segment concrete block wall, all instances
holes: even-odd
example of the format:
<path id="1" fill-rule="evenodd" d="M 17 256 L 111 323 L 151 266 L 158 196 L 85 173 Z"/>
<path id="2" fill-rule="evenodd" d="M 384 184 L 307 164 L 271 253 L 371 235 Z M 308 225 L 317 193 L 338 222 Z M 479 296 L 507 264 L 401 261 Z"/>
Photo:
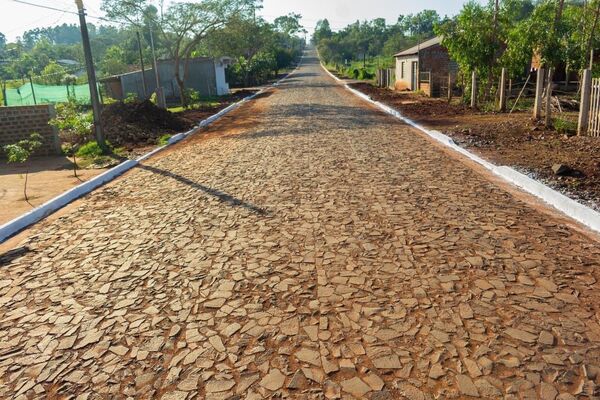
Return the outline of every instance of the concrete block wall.
<path id="1" fill-rule="evenodd" d="M 15 143 L 23 139 L 27 139 L 31 133 L 36 132 L 43 137 L 43 144 L 34 155 L 57 155 L 61 154 L 60 142 L 57 129 L 48 124 L 49 120 L 55 117 L 55 110 L 53 105 L 38 105 L 34 106 L 22 106 L 0 107 L 0 149 L 5 145 Z M 3 151 L 0 151 L 0 158 L 4 159 L 6 156 Z"/>

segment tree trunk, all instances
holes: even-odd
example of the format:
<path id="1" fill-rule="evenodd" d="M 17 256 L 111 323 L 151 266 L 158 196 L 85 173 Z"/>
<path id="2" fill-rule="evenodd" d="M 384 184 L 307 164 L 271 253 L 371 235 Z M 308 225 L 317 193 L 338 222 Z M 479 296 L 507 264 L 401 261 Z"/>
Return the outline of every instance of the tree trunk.
<path id="1" fill-rule="evenodd" d="M 28 169 L 27 167 L 25 175 L 24 192 L 24 197 L 27 202 L 29 202 L 28 195 L 27 197 L 27 192 L 28 174 Z"/>
<path id="2" fill-rule="evenodd" d="M 188 107 L 187 106 L 187 98 L 185 94 L 185 83 L 181 76 L 180 69 L 181 61 L 181 57 L 178 53 L 175 56 L 175 77 L 180 93 L 180 105 L 184 108 Z"/>
<path id="3" fill-rule="evenodd" d="M 485 94 L 486 101 L 488 101 L 491 95 L 491 91 L 494 80 L 494 68 L 496 63 L 496 59 L 498 54 L 497 43 L 498 39 L 497 38 L 499 11 L 499 0 L 495 0 L 495 4 L 493 22 L 492 43 L 494 47 L 493 51 L 494 51 L 493 55 L 490 59 L 489 68 L 489 75 L 487 84 Z"/>
<path id="4" fill-rule="evenodd" d="M 598 22 L 600 15 L 600 2 L 599 0 L 596 10 L 593 24 L 592 29 L 590 33 L 589 38 L 586 49 L 585 55 L 586 59 L 590 54 L 592 50 L 592 47 L 594 35 Z M 590 65 L 592 64 L 592 60 L 590 60 Z"/>

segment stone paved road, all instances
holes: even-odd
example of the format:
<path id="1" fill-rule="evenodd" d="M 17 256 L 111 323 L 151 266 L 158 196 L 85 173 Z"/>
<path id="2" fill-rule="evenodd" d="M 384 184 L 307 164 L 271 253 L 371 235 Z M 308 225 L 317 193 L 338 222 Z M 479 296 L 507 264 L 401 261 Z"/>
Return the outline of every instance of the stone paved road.
<path id="1" fill-rule="evenodd" d="M 181 399 L 344 398 L 401 399 L 460 398 L 552 399 L 593 398 L 600 382 L 599 243 L 568 226 L 561 220 L 526 204 L 467 165 L 450 156 L 414 130 L 366 106 L 339 87 L 320 70 L 314 58 L 307 58 L 301 70 L 281 87 L 169 151 L 75 204 L 66 215 L 36 225 L 17 251 L 3 257 L 0 272 L 0 398 L 148 398 Z"/>

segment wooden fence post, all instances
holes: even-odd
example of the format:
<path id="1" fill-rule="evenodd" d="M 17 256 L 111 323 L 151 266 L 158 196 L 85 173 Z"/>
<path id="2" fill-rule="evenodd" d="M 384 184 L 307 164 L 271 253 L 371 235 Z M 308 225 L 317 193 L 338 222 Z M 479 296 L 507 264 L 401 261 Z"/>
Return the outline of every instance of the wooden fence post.
<path id="1" fill-rule="evenodd" d="M 533 115 L 534 119 L 538 120 L 541 118 L 542 106 L 542 100 L 543 88 L 544 78 L 545 72 L 543 68 L 539 68 L 537 72 L 536 88 L 535 95 L 535 102 Z"/>
<path id="2" fill-rule="evenodd" d="M 506 111 L 506 104 L 507 100 L 506 91 L 506 68 L 502 68 L 501 74 L 500 85 L 500 94 L 499 111 L 504 112 Z"/>
<path id="3" fill-rule="evenodd" d="M 578 123 L 578 135 L 583 135 L 587 132 L 589 120 L 590 102 L 591 94 L 592 74 L 590 69 L 584 69 L 583 74 L 582 85 L 581 90 L 580 109 Z"/>
<path id="4" fill-rule="evenodd" d="M 37 102 L 34 87 L 34 86 L 31 75 L 30 77 L 29 75 L 29 79 L 32 93 L 34 104 L 35 105 L 37 105 Z"/>
<path id="5" fill-rule="evenodd" d="M 477 76 L 476 71 L 472 71 L 471 95 L 471 108 L 475 109 L 477 106 L 477 95 L 478 91 L 477 84 Z"/>
<path id="6" fill-rule="evenodd" d="M 545 123 L 546 127 L 552 126 L 551 113 L 552 90 L 553 78 L 553 68 L 548 68 L 547 81 L 546 91 L 545 108 Z"/>
<path id="7" fill-rule="evenodd" d="M 451 102 L 453 93 L 452 88 L 452 76 L 450 72 L 448 75 L 448 91 L 447 95 L 448 99 L 448 103 L 450 103 Z"/>

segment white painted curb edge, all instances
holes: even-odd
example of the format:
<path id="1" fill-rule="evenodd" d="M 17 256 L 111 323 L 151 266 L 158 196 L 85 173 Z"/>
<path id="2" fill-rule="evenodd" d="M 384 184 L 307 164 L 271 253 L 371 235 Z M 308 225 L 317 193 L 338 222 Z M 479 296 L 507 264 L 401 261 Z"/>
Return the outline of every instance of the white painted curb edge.
<path id="1" fill-rule="evenodd" d="M 29 212 L 16 218 L 1 226 L 0 227 L 0 243 L 20 231 L 32 224 L 39 221 L 78 198 L 92 191 L 98 187 L 112 180 L 138 164 L 136 160 L 128 160 L 101 174 L 65 192 L 58 196 L 35 208 Z"/>
<path id="2" fill-rule="evenodd" d="M 283 78 L 267 87 L 232 104 L 213 115 L 200 122 L 199 125 L 188 131 L 174 135 L 169 140 L 167 145 L 157 148 L 135 160 L 128 160 L 81 184 L 67 191 L 26 213 L 0 226 L 0 243 L 11 237 L 29 226 L 34 224 L 75 200 L 91 192 L 97 188 L 113 180 L 127 171 L 133 168 L 143 161 L 160 152 L 166 148 L 182 140 L 196 132 L 198 129 L 209 125 L 226 114 L 238 108 L 244 103 L 263 93 L 271 88 L 277 86 L 297 71 L 302 61 L 303 57 L 295 69 Z"/>
<path id="3" fill-rule="evenodd" d="M 495 174 L 512 184 L 537 197 L 573 219 L 595 231 L 600 233 L 600 213 L 529 177 L 507 166 L 498 166 L 491 163 L 457 145 L 450 137 L 436 130 L 429 130 L 404 116 L 398 111 L 382 103 L 376 101 L 372 99 L 367 95 L 355 89 L 344 83 L 344 87 L 357 96 L 373 104 L 385 112 L 397 118 L 423 132 L 437 141 L 481 165 Z M 337 81 L 343 83 L 343 81 L 334 75 L 321 63 L 322 68 L 333 78 Z"/>

